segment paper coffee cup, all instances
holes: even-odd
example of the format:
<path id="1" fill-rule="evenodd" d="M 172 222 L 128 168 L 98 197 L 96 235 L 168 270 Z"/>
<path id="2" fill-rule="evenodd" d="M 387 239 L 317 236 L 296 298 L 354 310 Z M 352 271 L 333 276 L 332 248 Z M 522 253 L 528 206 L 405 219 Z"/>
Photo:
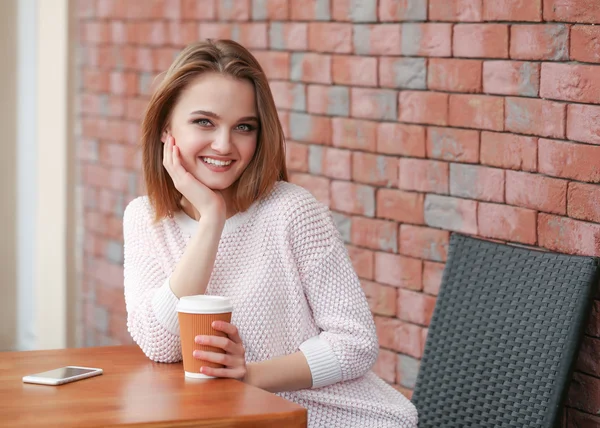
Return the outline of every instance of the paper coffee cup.
<path id="1" fill-rule="evenodd" d="M 222 321 L 231 322 L 231 317 L 233 308 L 230 300 L 224 297 L 204 295 L 197 295 L 193 296 L 185 296 L 180 298 L 177 308 L 178 315 L 185 376 L 193 378 L 213 378 L 199 372 L 202 366 L 208 367 L 219 368 L 223 367 L 222 365 L 207 361 L 196 359 L 193 355 L 194 350 L 198 350 L 221 353 L 225 353 L 224 349 L 198 344 L 195 341 L 195 337 L 199 335 L 207 335 L 227 337 L 225 333 L 215 330 L 212 326 L 212 322 L 219 320 Z"/>

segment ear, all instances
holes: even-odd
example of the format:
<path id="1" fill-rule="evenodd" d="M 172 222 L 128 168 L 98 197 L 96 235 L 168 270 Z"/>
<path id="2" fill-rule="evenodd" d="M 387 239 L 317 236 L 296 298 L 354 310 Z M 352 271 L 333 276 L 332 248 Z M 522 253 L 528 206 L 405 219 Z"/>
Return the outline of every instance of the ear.
<path id="1" fill-rule="evenodd" d="M 170 134 L 170 130 L 169 129 L 165 129 L 162 134 L 161 137 L 161 142 L 166 143 L 167 138 Z"/>

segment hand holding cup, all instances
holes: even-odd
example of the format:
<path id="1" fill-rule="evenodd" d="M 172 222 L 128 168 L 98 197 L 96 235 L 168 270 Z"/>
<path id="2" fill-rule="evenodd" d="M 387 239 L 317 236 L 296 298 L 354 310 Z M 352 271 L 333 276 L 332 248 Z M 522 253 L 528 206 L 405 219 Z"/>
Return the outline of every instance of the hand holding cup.
<path id="1" fill-rule="evenodd" d="M 218 368 L 207 366 L 202 366 L 199 371 L 205 375 L 214 377 L 231 378 L 242 380 L 246 377 L 247 371 L 245 359 L 245 350 L 241 338 L 237 329 L 233 324 L 225 321 L 214 321 L 211 326 L 216 330 L 225 333 L 226 337 L 210 335 L 197 335 L 194 341 L 199 344 L 213 347 L 223 351 L 215 352 L 199 350 L 194 351 L 194 357 L 200 360 L 218 364 L 224 367 Z"/>
<path id="2" fill-rule="evenodd" d="M 194 378 L 231 377 L 245 376 L 244 348 L 236 328 L 230 324 L 233 307 L 229 299 L 219 296 L 199 295 L 181 297 L 177 306 L 185 376 Z"/>

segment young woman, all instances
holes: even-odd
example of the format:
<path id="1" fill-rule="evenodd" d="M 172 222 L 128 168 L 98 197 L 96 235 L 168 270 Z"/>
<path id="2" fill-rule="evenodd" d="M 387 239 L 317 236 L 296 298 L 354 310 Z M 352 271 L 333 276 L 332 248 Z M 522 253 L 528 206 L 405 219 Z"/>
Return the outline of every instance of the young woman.
<path id="1" fill-rule="evenodd" d="M 310 427 L 417 427 L 416 409 L 406 398 L 370 371 L 379 351 L 372 314 L 329 210 L 307 191 L 287 182 L 283 133 L 265 74 L 254 57 L 235 41 L 208 41 L 187 46 L 172 64 L 151 99 L 143 123 L 143 165 L 148 195 L 132 200 L 124 214 L 124 272 L 128 327 L 133 339 L 152 361 L 175 362 L 182 360 L 176 305 L 181 296 L 202 294 L 221 295 L 231 299 L 234 309 L 231 323 L 219 322 L 213 326 L 228 337 L 198 336 L 195 341 L 224 349 L 225 353 L 197 353 L 193 356 L 225 365 L 222 369 L 202 367 L 201 372 L 211 376 L 234 378 L 278 394 L 307 408 Z"/>

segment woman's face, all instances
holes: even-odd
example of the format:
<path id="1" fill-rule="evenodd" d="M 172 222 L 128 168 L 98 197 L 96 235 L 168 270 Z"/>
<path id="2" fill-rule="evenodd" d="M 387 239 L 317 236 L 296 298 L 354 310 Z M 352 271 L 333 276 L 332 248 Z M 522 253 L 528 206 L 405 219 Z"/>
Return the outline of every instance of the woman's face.
<path id="1" fill-rule="evenodd" d="M 171 113 L 170 124 L 168 129 L 180 150 L 183 166 L 198 180 L 213 190 L 225 190 L 235 183 L 252 159 L 256 149 L 259 122 L 256 107 L 254 84 L 247 80 L 242 80 L 216 73 L 204 73 L 191 83 L 181 94 Z M 164 143 L 166 135 L 162 135 Z"/>

